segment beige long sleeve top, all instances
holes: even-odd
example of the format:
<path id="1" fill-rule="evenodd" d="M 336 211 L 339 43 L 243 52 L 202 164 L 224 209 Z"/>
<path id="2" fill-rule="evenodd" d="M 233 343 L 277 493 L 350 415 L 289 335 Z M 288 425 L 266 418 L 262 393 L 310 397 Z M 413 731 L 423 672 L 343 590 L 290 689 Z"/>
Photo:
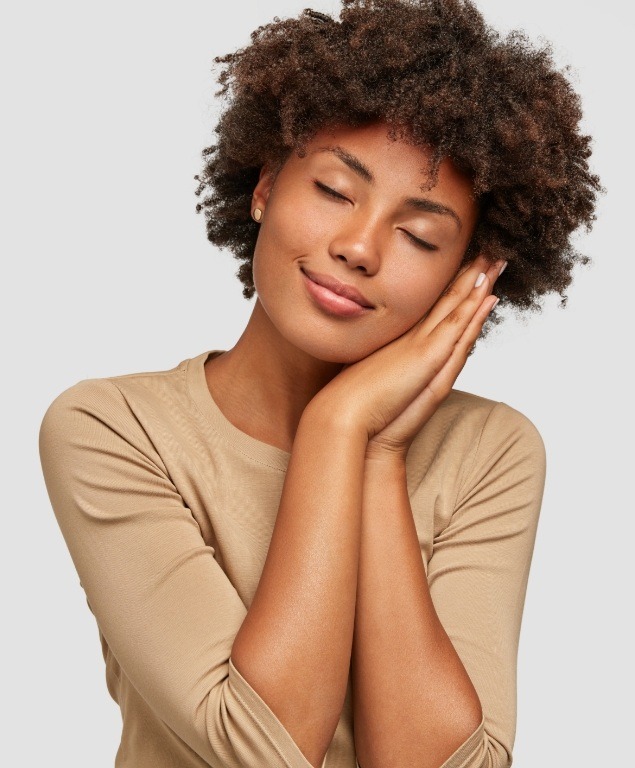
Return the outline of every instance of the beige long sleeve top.
<path id="1" fill-rule="evenodd" d="M 264 699 L 235 668 L 230 657 L 233 641 L 252 601 L 267 554 L 290 454 L 241 432 L 223 415 L 210 394 L 203 363 L 223 350 L 213 350 L 185 360 L 172 369 L 82 380 L 60 393 L 46 409 L 39 432 L 40 456 L 49 499 L 99 631 L 108 691 L 121 708 L 122 730 L 115 768 L 312 768 L 310 764 Z M 483 711 L 482 723 L 441 768 L 502 768 L 511 764 L 516 725 L 516 663 L 522 615 L 545 480 L 545 446 L 536 428 L 526 416 L 506 404 L 454 389 L 414 440 L 407 458 L 408 491 L 434 606 L 479 695 Z M 344 707 L 322 768 L 356 768 L 350 675 Z"/>

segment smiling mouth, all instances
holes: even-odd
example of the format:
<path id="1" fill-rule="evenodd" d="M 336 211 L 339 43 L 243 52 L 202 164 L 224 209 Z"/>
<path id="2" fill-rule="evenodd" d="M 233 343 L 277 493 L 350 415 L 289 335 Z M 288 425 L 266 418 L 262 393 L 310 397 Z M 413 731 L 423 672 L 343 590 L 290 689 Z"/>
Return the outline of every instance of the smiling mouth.
<path id="1" fill-rule="evenodd" d="M 373 307 L 364 306 L 357 301 L 339 294 L 327 287 L 317 282 L 302 268 L 300 269 L 308 293 L 315 304 L 330 315 L 345 317 L 357 317 L 373 311 Z"/>
<path id="2" fill-rule="evenodd" d="M 343 298 L 350 302 L 355 303 L 365 309 L 374 309 L 374 307 L 358 289 L 354 286 L 343 283 L 335 277 L 328 274 L 313 273 L 304 267 L 300 268 L 305 276 L 315 284 L 327 290 L 331 293 Z"/>

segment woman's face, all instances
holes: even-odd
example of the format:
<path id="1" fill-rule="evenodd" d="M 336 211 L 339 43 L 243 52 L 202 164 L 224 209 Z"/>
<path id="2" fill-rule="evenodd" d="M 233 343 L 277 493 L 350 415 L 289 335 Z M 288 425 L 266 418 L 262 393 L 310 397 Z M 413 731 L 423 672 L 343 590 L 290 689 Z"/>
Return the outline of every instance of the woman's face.
<path id="1" fill-rule="evenodd" d="M 469 179 L 447 159 L 440 165 L 438 182 L 429 192 L 421 189 L 428 179 L 426 170 L 429 151 L 387 138 L 388 124 L 375 123 L 361 127 L 347 126 L 321 130 L 307 146 L 307 155 L 301 159 L 294 151 L 275 177 L 265 167 L 254 193 L 252 208 L 263 211 L 253 262 L 254 284 L 260 301 L 271 323 L 288 342 L 319 360 L 352 364 L 405 333 L 427 313 L 457 272 L 477 221 L 477 206 Z M 358 290 L 372 307 L 365 309 L 339 301 L 309 280 L 307 273 L 315 277 L 326 276 Z"/>

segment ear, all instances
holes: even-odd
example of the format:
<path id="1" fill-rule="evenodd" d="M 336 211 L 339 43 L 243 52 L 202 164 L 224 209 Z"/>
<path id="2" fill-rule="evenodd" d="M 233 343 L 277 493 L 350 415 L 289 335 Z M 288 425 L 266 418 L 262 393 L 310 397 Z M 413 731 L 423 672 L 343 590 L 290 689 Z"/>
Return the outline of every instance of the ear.
<path id="1" fill-rule="evenodd" d="M 273 168 L 269 163 L 265 163 L 260 170 L 259 180 L 254 190 L 252 198 L 253 208 L 259 207 L 264 212 L 268 198 L 274 183 L 276 175 Z"/>

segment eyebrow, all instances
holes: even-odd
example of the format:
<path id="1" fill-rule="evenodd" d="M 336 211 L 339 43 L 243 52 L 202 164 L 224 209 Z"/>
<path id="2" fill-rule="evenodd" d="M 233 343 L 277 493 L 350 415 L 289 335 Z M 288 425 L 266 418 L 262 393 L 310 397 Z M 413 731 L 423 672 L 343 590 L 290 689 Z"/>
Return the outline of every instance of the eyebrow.
<path id="1" fill-rule="evenodd" d="M 315 152 L 330 152 L 336 155 L 340 159 L 352 170 L 365 181 L 371 184 L 375 182 L 375 177 L 367 166 L 357 157 L 338 145 L 320 148 Z M 409 197 L 404 200 L 404 204 L 409 207 L 426 212 L 450 216 L 454 219 L 459 229 L 461 229 L 462 223 L 458 215 L 453 209 L 438 202 L 425 198 Z"/>

